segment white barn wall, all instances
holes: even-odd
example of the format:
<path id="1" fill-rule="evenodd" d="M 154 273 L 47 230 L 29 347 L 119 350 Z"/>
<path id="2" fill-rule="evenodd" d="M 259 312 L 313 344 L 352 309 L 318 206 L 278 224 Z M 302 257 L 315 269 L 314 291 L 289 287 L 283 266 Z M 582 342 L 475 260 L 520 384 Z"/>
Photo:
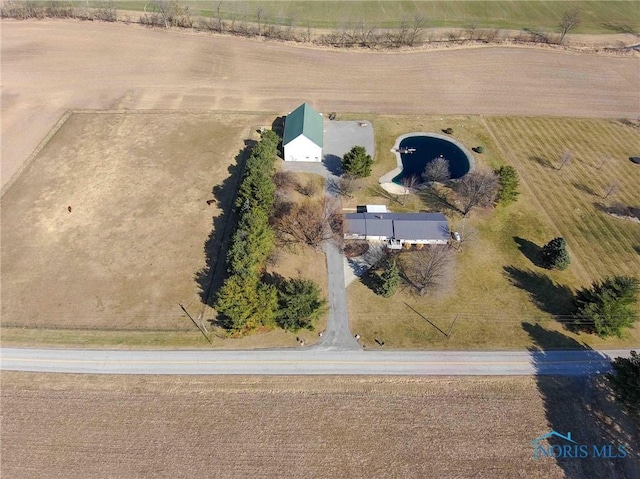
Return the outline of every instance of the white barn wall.
<path id="1" fill-rule="evenodd" d="M 284 146 L 284 161 L 291 161 L 320 162 L 322 158 L 322 148 L 317 145 L 312 141 L 301 134 Z"/>

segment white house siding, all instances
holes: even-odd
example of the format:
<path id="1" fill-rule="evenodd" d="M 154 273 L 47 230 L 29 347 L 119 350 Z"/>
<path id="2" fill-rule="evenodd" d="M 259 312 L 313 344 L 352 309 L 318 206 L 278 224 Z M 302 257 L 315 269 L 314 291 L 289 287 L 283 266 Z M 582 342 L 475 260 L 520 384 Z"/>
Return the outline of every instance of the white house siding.
<path id="1" fill-rule="evenodd" d="M 322 148 L 317 145 L 309 139 L 302 135 L 301 135 L 284 145 L 284 156 L 285 161 L 320 162 L 322 158 Z"/>
<path id="2" fill-rule="evenodd" d="M 367 240 L 376 241 L 386 241 L 391 239 L 385 236 L 367 236 L 366 238 Z"/>
<path id="3" fill-rule="evenodd" d="M 407 243 L 408 244 L 445 244 L 449 243 L 445 240 L 401 240 L 402 245 L 403 244 Z"/>

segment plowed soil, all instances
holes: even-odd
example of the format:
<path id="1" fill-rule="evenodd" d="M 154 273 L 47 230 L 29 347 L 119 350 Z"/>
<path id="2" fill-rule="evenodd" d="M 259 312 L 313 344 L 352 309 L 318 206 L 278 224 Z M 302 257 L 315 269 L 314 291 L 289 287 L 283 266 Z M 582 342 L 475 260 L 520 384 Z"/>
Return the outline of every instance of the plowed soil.
<path id="1" fill-rule="evenodd" d="M 638 58 L 571 53 L 546 49 L 495 47 L 438 51 L 392 52 L 339 51 L 191 32 L 150 30 L 140 26 L 57 20 L 29 21 L 2 21 L 2 184 L 6 183 L 68 108 L 97 108 L 272 111 L 285 114 L 305 100 L 321 111 L 339 111 L 411 114 L 425 113 L 444 114 L 467 113 L 534 116 L 541 115 L 589 117 L 635 117 L 639 115 Z"/>
<path id="2" fill-rule="evenodd" d="M 624 420 L 601 418 L 603 430 L 593 421 L 602 404 L 591 388 L 569 379 L 498 378 L 223 377 L 84 376 L 4 373 L 3 378 L 2 477 L 21 478 L 153 477 L 296 478 L 408 478 L 499 477 L 503 478 L 620 477 L 626 466 L 630 472 L 638 457 L 615 461 L 578 459 L 559 465 L 551 458 L 534 461 L 532 440 L 552 428 L 571 430 L 579 442 L 624 442 L 637 453 L 637 441 Z M 622 433 L 606 423 L 613 420 L 622 427 Z"/>

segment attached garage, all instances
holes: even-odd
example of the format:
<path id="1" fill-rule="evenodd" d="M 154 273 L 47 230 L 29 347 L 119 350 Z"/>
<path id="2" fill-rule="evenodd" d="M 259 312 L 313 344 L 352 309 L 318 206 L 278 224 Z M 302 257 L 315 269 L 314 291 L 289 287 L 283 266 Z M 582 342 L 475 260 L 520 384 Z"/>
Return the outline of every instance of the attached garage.
<path id="1" fill-rule="evenodd" d="M 319 162 L 322 160 L 323 134 L 323 116 L 306 103 L 304 103 L 286 116 L 283 138 L 284 161 L 292 161 Z"/>

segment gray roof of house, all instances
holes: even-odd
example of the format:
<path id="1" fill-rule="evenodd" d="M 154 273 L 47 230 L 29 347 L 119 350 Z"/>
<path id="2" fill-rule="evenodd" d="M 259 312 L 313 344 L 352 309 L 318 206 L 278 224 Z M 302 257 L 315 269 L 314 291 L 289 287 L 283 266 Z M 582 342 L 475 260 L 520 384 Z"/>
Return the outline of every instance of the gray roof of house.
<path id="1" fill-rule="evenodd" d="M 283 145 L 287 144 L 302 134 L 321 148 L 323 145 L 323 117 L 306 102 L 301 105 L 286 116 L 283 138 Z"/>
<path id="2" fill-rule="evenodd" d="M 357 234 L 367 236 L 384 236 L 400 240 L 448 240 L 450 234 L 447 220 L 442 213 L 351 213 L 345 215 L 345 234 Z"/>

